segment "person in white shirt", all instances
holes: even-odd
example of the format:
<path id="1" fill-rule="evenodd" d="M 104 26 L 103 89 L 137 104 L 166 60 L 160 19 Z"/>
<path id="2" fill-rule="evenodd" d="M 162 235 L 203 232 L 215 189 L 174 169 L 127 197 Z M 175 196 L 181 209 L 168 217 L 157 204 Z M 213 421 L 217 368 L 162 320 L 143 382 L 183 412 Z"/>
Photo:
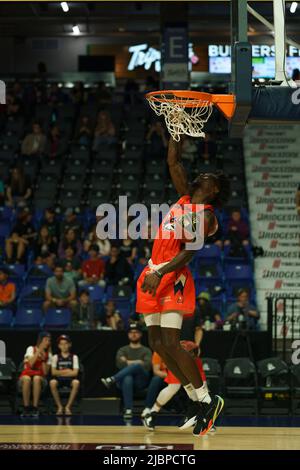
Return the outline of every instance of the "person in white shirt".
<path id="1" fill-rule="evenodd" d="M 78 356 L 72 353 L 71 350 L 72 343 L 70 337 L 66 335 L 60 335 L 57 341 L 57 344 L 60 351 L 59 354 L 54 355 L 52 359 L 51 370 L 52 379 L 50 381 L 50 388 L 55 402 L 57 406 L 57 410 L 56 415 L 60 415 L 65 414 L 69 416 L 72 414 L 71 407 L 78 393 L 80 382 L 78 378 L 79 372 L 79 361 Z M 71 391 L 64 410 L 58 389 L 65 386 L 70 387 Z"/>

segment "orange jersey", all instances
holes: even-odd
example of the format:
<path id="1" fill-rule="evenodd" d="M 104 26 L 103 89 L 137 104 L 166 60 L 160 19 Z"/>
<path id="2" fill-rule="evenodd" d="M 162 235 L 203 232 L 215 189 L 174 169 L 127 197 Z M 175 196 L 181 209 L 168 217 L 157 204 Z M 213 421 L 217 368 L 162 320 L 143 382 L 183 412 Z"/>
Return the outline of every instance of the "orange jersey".
<path id="1" fill-rule="evenodd" d="M 193 218 L 194 214 L 209 210 L 213 213 L 213 207 L 209 205 L 203 205 L 191 204 L 191 197 L 187 195 L 181 197 L 171 209 L 163 220 L 156 235 L 154 242 L 151 259 L 148 266 L 144 269 L 139 278 L 137 284 L 137 295 L 136 312 L 143 314 L 171 312 L 180 312 L 185 315 L 193 315 L 195 308 L 195 287 L 191 272 L 187 266 L 185 266 L 176 271 L 173 271 L 164 275 L 154 297 L 147 292 L 143 292 L 141 288 L 143 284 L 145 276 L 156 266 L 170 261 L 182 251 L 184 245 L 187 241 L 185 237 L 186 232 L 183 231 L 181 239 L 177 237 L 182 234 L 176 229 L 182 226 L 187 227 L 187 233 L 190 233 L 189 229 L 193 222 Z M 183 222 L 183 215 L 187 216 Z"/>
<path id="2" fill-rule="evenodd" d="M 181 383 L 173 373 L 169 370 L 168 369 L 168 374 L 166 378 L 163 380 L 168 384 L 179 384 Z M 203 365 L 201 360 L 198 356 L 195 360 L 199 371 L 201 376 L 202 382 L 206 382 L 206 377 L 205 373 L 203 369 Z"/>
<path id="3" fill-rule="evenodd" d="M 167 370 L 167 368 L 165 364 L 161 358 L 158 353 L 154 352 L 152 356 L 152 365 L 159 365 L 160 372 L 161 371 L 166 372 Z"/>
<path id="4" fill-rule="evenodd" d="M 173 205 L 168 213 L 163 220 L 157 232 L 154 242 L 151 259 L 154 265 L 158 265 L 171 260 L 182 250 L 182 246 L 186 241 L 184 238 L 184 232 L 182 238 L 177 238 L 176 225 L 184 215 L 194 212 L 196 213 L 205 210 L 209 210 L 213 213 L 213 207 L 210 205 L 191 204 L 191 197 L 188 195 L 183 196 Z"/>

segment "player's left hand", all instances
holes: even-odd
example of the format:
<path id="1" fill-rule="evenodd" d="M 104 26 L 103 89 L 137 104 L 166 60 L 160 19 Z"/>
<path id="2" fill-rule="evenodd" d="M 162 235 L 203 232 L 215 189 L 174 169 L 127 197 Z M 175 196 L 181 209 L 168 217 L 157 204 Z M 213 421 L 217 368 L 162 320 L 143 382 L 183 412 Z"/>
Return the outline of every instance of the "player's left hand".
<path id="1" fill-rule="evenodd" d="M 152 296 L 155 296 L 156 292 L 161 280 L 156 274 L 152 273 L 145 275 L 144 281 L 141 287 L 141 288 L 144 293 L 149 292 L 149 294 L 152 294 Z"/>

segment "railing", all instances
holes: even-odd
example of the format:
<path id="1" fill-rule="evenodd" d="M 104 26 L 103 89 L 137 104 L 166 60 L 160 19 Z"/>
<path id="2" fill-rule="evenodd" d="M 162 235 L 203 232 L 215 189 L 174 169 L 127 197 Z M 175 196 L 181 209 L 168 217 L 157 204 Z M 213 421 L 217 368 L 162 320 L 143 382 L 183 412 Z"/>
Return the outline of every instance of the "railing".
<path id="1" fill-rule="evenodd" d="M 290 297 L 267 298 L 268 306 L 268 331 L 272 333 L 273 343 L 273 352 L 277 355 L 279 352 L 279 344 L 282 344 L 282 354 L 284 361 L 286 357 L 289 344 L 293 342 L 296 339 L 300 339 L 300 296 L 288 296 Z"/>

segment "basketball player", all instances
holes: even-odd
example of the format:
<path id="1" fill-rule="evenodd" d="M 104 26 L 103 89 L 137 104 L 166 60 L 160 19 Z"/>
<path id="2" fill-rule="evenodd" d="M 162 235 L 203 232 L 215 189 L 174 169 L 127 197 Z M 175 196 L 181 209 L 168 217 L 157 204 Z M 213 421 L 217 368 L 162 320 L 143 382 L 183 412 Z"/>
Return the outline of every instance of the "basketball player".
<path id="1" fill-rule="evenodd" d="M 180 333 L 184 315 L 193 315 L 195 308 L 195 287 L 191 273 L 187 265 L 193 258 L 195 251 L 188 250 L 183 239 L 176 237 L 175 230 L 177 219 L 181 217 L 185 207 L 190 207 L 187 212 L 198 211 L 197 203 L 202 208 L 204 239 L 216 233 L 218 225 L 214 211 L 214 207 L 221 207 L 228 200 L 230 187 L 228 178 L 221 173 L 213 174 L 202 173 L 189 185 L 186 174 L 181 162 L 181 144 L 170 138 L 168 150 L 168 164 L 172 181 L 180 197 L 176 204 L 172 207 L 160 226 L 155 238 L 151 258 L 148 264 L 139 277 L 137 284 L 137 300 L 136 311 L 144 316 L 148 331 L 150 347 L 160 355 L 167 367 L 180 381 L 194 405 L 193 415 L 189 421 L 189 425 L 194 425 L 194 435 L 204 435 L 209 431 L 224 405 L 223 399 L 218 396 L 211 397 L 203 383 L 195 361 L 180 345 Z"/>

